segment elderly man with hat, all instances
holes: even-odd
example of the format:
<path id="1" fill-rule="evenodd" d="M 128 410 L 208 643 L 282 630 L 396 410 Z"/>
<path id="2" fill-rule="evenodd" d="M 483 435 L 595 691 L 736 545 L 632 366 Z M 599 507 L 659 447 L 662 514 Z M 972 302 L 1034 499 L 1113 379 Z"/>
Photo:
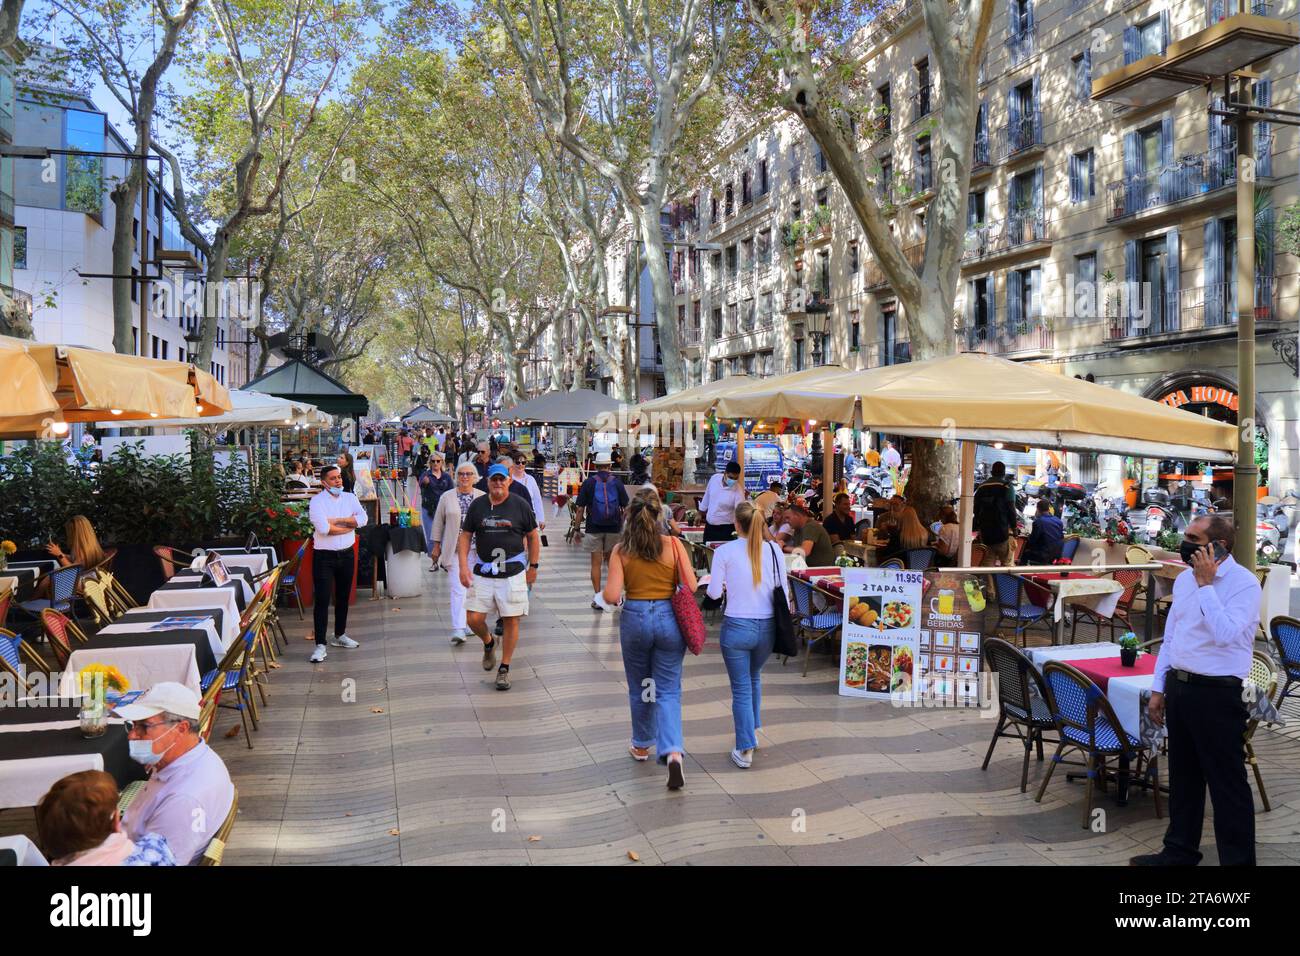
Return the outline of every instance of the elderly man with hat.
<path id="1" fill-rule="evenodd" d="M 195 864 L 224 821 L 234 801 L 234 787 L 223 761 L 199 734 L 201 704 L 197 692 L 177 682 L 159 682 L 139 697 L 133 704 L 116 707 L 116 714 L 127 722 L 130 756 L 149 770 L 150 777 L 142 792 L 130 803 L 121 824 L 132 841 L 152 832 L 165 837 L 178 864 Z"/>

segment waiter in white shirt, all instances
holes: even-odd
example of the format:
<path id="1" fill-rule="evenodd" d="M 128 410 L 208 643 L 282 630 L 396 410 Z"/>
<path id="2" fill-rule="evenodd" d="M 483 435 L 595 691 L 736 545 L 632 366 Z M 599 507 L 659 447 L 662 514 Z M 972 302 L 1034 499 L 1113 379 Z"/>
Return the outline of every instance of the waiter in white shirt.
<path id="1" fill-rule="evenodd" d="M 735 538 L 735 507 L 745 500 L 745 490 L 741 479 L 741 465 L 733 458 L 725 467 L 724 472 L 715 474 L 710 478 L 700 502 L 700 508 L 705 514 L 704 541 L 727 541 Z"/>
<path id="2" fill-rule="evenodd" d="M 331 464 L 323 469 L 321 479 L 325 491 L 312 499 L 308 512 L 314 528 L 313 545 L 314 626 L 316 646 L 309 661 L 316 663 L 326 660 L 326 626 L 328 622 L 331 589 L 335 598 L 335 626 L 331 645 L 354 649 L 360 645 L 346 634 L 347 615 L 355 568 L 355 529 L 367 524 L 365 511 L 354 494 L 342 491 L 342 476 L 338 466 Z"/>
<path id="3" fill-rule="evenodd" d="M 1132 865 L 1194 865 L 1201 860 L 1200 845 L 1207 785 L 1211 796 L 1216 843 L 1221 865 L 1255 865 L 1254 803 L 1247 777 L 1243 740 L 1248 718 L 1243 686 L 1251 668 L 1253 645 L 1260 615 L 1261 587 L 1255 575 L 1234 561 L 1230 553 L 1234 536 L 1232 521 L 1217 515 L 1197 518 L 1188 527 L 1179 552 L 1190 567 L 1174 580 L 1173 599 L 1156 665 L 1148 713 L 1156 724 L 1168 724 L 1170 821 L 1160 853 L 1131 858 Z"/>

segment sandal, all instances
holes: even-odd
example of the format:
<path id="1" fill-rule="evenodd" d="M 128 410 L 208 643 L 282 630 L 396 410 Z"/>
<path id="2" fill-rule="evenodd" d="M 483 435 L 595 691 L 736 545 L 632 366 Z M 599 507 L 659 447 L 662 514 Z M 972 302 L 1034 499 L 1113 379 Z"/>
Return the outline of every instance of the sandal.
<path id="1" fill-rule="evenodd" d="M 633 745 L 629 745 L 628 752 L 633 759 L 639 762 L 644 762 L 648 760 L 650 754 L 648 747 L 637 747 Z"/>

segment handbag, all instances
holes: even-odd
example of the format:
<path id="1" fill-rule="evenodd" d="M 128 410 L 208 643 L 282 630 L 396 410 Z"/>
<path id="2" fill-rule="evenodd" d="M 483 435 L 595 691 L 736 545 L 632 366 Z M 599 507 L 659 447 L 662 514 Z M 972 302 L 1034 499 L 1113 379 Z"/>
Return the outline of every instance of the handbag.
<path id="1" fill-rule="evenodd" d="M 797 657 L 798 651 L 794 628 L 794 624 L 780 570 L 773 554 L 773 562 L 777 570 L 777 584 L 773 591 L 772 612 L 774 624 L 774 643 L 773 652 L 784 657 Z"/>
<path id="2" fill-rule="evenodd" d="M 702 614 L 693 593 L 684 586 L 681 570 L 681 549 L 674 539 L 672 545 L 675 560 L 676 582 L 671 600 L 672 609 L 680 631 L 688 649 L 693 654 L 698 656 L 703 648 L 707 633 Z"/>

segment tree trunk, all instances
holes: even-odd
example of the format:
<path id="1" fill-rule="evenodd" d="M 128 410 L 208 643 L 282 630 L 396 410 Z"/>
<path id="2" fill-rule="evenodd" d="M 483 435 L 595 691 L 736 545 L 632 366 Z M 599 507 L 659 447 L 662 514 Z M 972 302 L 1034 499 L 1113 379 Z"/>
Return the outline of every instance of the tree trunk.
<path id="1" fill-rule="evenodd" d="M 655 322 L 659 335 L 659 345 L 663 360 L 666 387 L 669 393 L 683 390 L 686 386 L 679 334 L 674 307 L 672 283 L 666 256 L 666 248 L 660 221 L 659 209 L 662 204 L 655 200 L 653 206 L 643 207 L 636 219 L 646 251 L 645 258 L 650 275 L 654 298 Z M 639 379 L 639 369 L 633 369 L 633 375 Z"/>
<path id="2" fill-rule="evenodd" d="M 114 326 L 113 346 L 116 353 L 132 354 L 134 350 L 133 336 L 135 304 L 132 300 L 133 279 L 126 278 L 132 271 L 134 238 L 132 230 L 134 216 L 140 190 L 139 178 L 132 172 L 109 193 L 115 212 L 112 246 L 112 272 L 117 278 L 111 279 L 111 290 Z M 182 312 L 173 302 L 173 297 L 169 295 L 164 301 L 178 316 Z M 148 257 L 142 255 L 142 261 Z"/>
<path id="3" fill-rule="evenodd" d="M 218 232 L 212 245 L 212 255 L 209 262 L 203 297 L 203 319 L 201 329 L 201 337 L 198 356 L 194 363 L 201 371 L 209 371 L 212 364 L 218 325 L 223 299 L 221 292 L 224 282 L 227 264 L 228 238 L 224 232 Z"/>

